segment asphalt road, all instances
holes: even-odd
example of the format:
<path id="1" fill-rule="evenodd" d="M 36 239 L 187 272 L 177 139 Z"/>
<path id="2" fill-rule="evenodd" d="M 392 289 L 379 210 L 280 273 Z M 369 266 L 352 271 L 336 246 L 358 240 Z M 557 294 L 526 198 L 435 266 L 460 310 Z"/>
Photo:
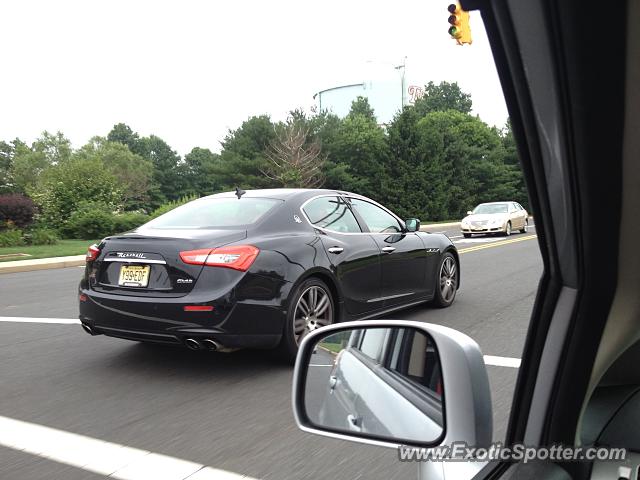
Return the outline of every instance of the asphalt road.
<path id="1" fill-rule="evenodd" d="M 152 347 L 102 336 L 89 337 L 78 325 L 0 322 L 0 415 L 167 455 L 262 479 L 415 479 L 415 465 L 397 462 L 397 451 L 312 436 L 299 431 L 293 421 L 290 403 L 291 370 L 261 352 L 244 351 L 231 354 L 215 354 L 163 347 Z M 477 341 L 486 355 L 520 358 L 542 265 L 537 241 L 519 233 L 510 238 L 515 242 L 503 244 L 504 238 L 463 239 L 455 229 L 431 229 L 448 233 L 461 251 L 462 285 L 454 306 L 442 310 L 423 306 L 391 314 L 388 318 L 417 320 L 446 325 L 468 334 Z M 80 268 L 63 269 L 0 275 L 0 317 L 77 317 L 76 290 Z M 0 446 L 0 478 L 13 480 L 94 479 L 102 476 Z M 517 369 L 489 366 L 494 414 L 494 438 L 504 437 Z"/>

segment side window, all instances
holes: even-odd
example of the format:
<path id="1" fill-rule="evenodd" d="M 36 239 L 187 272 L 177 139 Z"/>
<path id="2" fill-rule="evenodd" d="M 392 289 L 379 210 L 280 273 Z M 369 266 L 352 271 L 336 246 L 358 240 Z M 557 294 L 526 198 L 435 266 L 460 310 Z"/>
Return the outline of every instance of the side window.
<path id="1" fill-rule="evenodd" d="M 420 388 L 438 396 L 442 394 L 441 372 L 438 355 L 432 341 L 426 336 L 418 332 L 405 330 L 398 333 L 389 356 L 389 369 L 401 375 L 407 380 Z"/>
<path id="2" fill-rule="evenodd" d="M 336 197 L 319 197 L 308 203 L 303 209 L 312 224 L 315 226 L 342 233 L 360 233 L 361 230 L 352 212 L 342 198 Z"/>
<path id="3" fill-rule="evenodd" d="M 369 329 L 363 332 L 358 349 L 366 356 L 376 361 L 379 361 L 381 357 L 385 338 L 387 333 L 387 329 L 381 328 L 372 328 L 374 329 Z"/>
<path id="4" fill-rule="evenodd" d="M 351 199 L 351 205 L 364 221 L 369 229 L 370 232 L 375 233 L 396 233 L 402 231 L 402 226 L 395 217 L 376 205 L 370 203 L 359 199 Z"/>

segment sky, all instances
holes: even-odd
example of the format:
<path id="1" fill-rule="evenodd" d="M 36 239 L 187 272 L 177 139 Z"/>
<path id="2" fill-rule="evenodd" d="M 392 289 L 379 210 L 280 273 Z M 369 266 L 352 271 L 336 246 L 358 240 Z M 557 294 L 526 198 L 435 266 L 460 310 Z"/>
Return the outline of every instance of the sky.
<path id="1" fill-rule="evenodd" d="M 349 82 L 362 82 L 374 63 L 377 71 L 391 70 L 406 57 L 406 75 L 411 83 L 455 81 L 472 96 L 474 112 L 490 125 L 503 126 L 508 115 L 482 20 L 477 12 L 471 12 L 472 46 L 457 46 L 447 33 L 448 0 L 367 0 L 273 0 L 176 1 L 118 0 L 23 0 L 0 2 L 0 60 L 0 140 L 8 141 L 18 137 L 30 143 L 43 131 L 62 131 L 77 149 L 95 135 L 106 135 L 115 123 L 124 122 L 141 135 L 157 134 L 183 156 L 196 146 L 218 151 L 228 129 L 236 129 L 251 115 L 269 114 L 275 121 L 285 119 L 289 111 L 298 107 L 310 110 L 315 92 Z"/>

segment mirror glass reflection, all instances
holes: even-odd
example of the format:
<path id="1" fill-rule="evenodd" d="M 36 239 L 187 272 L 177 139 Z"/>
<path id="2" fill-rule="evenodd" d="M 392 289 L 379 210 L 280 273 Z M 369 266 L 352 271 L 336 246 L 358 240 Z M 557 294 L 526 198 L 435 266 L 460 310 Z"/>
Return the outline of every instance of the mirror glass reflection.
<path id="1" fill-rule="evenodd" d="M 328 332 L 327 336 L 318 338 L 309 362 L 305 388 L 305 405 L 307 416 L 312 423 L 323 429 L 330 429 L 339 433 L 374 437 L 382 440 L 431 444 L 439 440 L 444 431 L 443 386 L 439 357 L 433 341 L 425 332 L 412 328 L 373 328 L 369 327 L 347 330 L 336 333 Z"/>

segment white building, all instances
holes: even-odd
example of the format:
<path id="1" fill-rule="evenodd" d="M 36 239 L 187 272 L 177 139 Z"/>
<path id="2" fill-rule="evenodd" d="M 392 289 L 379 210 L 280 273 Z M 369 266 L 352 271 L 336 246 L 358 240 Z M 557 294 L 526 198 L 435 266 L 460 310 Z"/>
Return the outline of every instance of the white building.
<path id="1" fill-rule="evenodd" d="M 402 105 L 410 105 L 424 93 L 424 82 L 422 83 L 407 80 L 405 65 L 377 64 L 368 63 L 359 74 L 351 75 L 346 82 L 340 82 L 334 85 L 330 85 L 314 94 L 314 110 L 318 112 L 323 110 L 327 110 L 341 117 L 347 116 L 353 102 L 358 96 L 367 97 L 375 113 L 379 124 L 389 124 Z"/>

